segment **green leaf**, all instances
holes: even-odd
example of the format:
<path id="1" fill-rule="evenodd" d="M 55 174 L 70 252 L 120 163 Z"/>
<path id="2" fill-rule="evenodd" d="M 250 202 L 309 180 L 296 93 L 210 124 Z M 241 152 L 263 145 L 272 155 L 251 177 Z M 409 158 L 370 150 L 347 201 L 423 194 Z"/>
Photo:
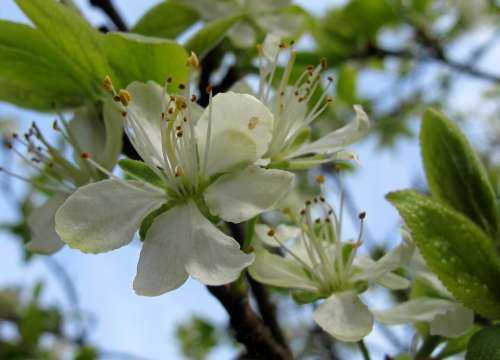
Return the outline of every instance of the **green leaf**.
<path id="1" fill-rule="evenodd" d="M 197 32 L 187 41 L 186 46 L 187 49 L 196 53 L 199 57 L 201 59 L 223 39 L 225 35 L 236 22 L 241 19 L 241 15 L 220 19 L 218 19 L 208 23 L 201 29 Z"/>
<path id="2" fill-rule="evenodd" d="M 497 231 L 499 218 L 494 189 L 491 185 L 487 174 L 474 150 L 458 127 L 440 113 L 434 110 L 427 110 L 424 115 L 420 135 L 423 163 L 432 195 L 445 202 L 457 210 L 463 213 L 492 235 Z"/>
<path id="3" fill-rule="evenodd" d="M 194 24 L 200 18 L 197 12 L 191 8 L 181 3 L 164 1 L 151 8 L 137 23 L 130 31 L 136 33 L 143 35 L 160 37 L 165 38 L 175 38 Z"/>
<path id="4" fill-rule="evenodd" d="M 164 183 L 162 179 L 148 166 L 143 162 L 130 159 L 122 159 L 118 161 L 119 167 L 126 173 L 130 175 L 134 179 L 139 179 L 158 187 L 163 187 Z"/>
<path id="5" fill-rule="evenodd" d="M 431 270 L 438 276 L 441 281 L 456 298 L 466 306 L 487 318 L 494 319 L 500 319 L 500 260 L 495 247 L 486 234 L 476 225 L 465 216 L 449 207 L 428 197 L 413 191 L 407 190 L 387 194 L 387 198 L 398 210 L 411 232 L 413 238 Z"/>
<path id="6" fill-rule="evenodd" d="M 343 65 L 340 70 L 338 77 L 337 88 L 337 94 L 340 99 L 348 104 L 353 105 L 357 100 L 356 92 L 357 80 L 357 73 L 356 69 L 352 66 L 347 65 Z"/>
<path id="7" fill-rule="evenodd" d="M 166 82 L 167 78 L 172 77 L 173 80 L 170 88 L 186 82 L 188 74 L 188 68 L 186 64 L 187 58 L 187 54 L 183 47 L 173 41 L 169 40 L 142 36 L 136 34 L 114 33 L 109 33 L 105 35 L 104 44 L 104 48 L 110 64 L 116 77 L 116 81 L 121 87 L 125 87 L 133 81 L 144 81 L 152 80 L 162 85 Z"/>
<path id="8" fill-rule="evenodd" d="M 58 52 L 38 31 L 26 25 L 4 21 L 0 21 L 0 99 L 24 107 L 40 110 L 52 110 L 54 103 L 63 108 L 81 105 L 85 99 L 86 94 L 75 77 L 72 68 Z"/>
<path id="9" fill-rule="evenodd" d="M 478 332 L 481 329 L 478 325 L 474 325 L 467 333 L 459 337 L 450 339 L 448 340 L 446 345 L 443 349 L 436 357 L 440 359 L 445 359 L 444 358 L 458 354 L 464 352 L 472 336 Z"/>
<path id="10" fill-rule="evenodd" d="M 57 2 L 52 0 L 15 0 L 18 5 L 50 43 L 60 51 L 79 71 L 81 86 L 87 89 L 87 92 L 97 95 L 102 91 L 102 81 L 109 71 L 106 59 L 103 54 L 102 41 L 102 35 L 72 9 Z"/>
<path id="11" fill-rule="evenodd" d="M 475 334 L 471 339 L 467 347 L 466 360 L 500 360 L 500 326 L 497 325 L 483 329 Z"/>

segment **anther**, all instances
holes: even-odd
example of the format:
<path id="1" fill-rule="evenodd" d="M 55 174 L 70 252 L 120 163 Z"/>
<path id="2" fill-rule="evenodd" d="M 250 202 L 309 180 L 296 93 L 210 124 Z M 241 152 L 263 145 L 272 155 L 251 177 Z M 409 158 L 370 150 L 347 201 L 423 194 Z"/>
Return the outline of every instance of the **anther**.
<path id="1" fill-rule="evenodd" d="M 122 111 L 121 114 L 124 118 L 127 114 L 127 112 L 126 111 Z"/>
<path id="2" fill-rule="evenodd" d="M 300 215 L 305 215 L 306 214 L 306 210 L 305 209 L 301 209 L 300 211 Z"/>
<path id="3" fill-rule="evenodd" d="M 207 84 L 206 91 L 207 93 L 211 93 L 213 89 L 213 86 L 209 84 L 208 86 Z"/>
<path id="4" fill-rule="evenodd" d="M 305 205 L 307 206 L 311 205 L 311 201 L 310 200 L 306 200 L 308 201 L 305 201 Z"/>
<path id="5" fill-rule="evenodd" d="M 366 217 L 366 212 L 362 212 L 360 213 L 359 213 L 358 217 L 360 220 L 364 220 Z"/>
<path id="6" fill-rule="evenodd" d="M 86 152 L 82 152 L 84 153 L 80 153 L 82 154 L 80 155 L 82 159 L 86 159 L 85 160 L 90 158 L 90 154 Z"/>
<path id="7" fill-rule="evenodd" d="M 334 80 L 333 76 L 328 76 L 327 78 L 329 82 L 333 82 Z"/>
<path id="8" fill-rule="evenodd" d="M 318 175 L 316 178 L 316 182 L 319 184 L 324 184 L 326 179 L 325 180 L 325 176 L 323 175 Z"/>
<path id="9" fill-rule="evenodd" d="M 111 91 L 113 90 L 113 84 L 111 79 L 109 75 L 106 75 L 103 81 L 103 85 L 106 90 Z"/>
<path id="10" fill-rule="evenodd" d="M 124 89 L 120 89 L 119 93 L 118 94 L 119 100 L 124 106 L 128 106 L 131 100 L 131 96 L 129 92 L 128 91 Z"/>
<path id="11" fill-rule="evenodd" d="M 188 59 L 188 65 L 190 65 L 196 68 L 199 67 L 199 60 L 197 56 L 194 52 L 191 52 L 191 53 Z"/>
<path id="12" fill-rule="evenodd" d="M 325 70 L 327 67 L 327 59 L 323 57 L 323 58 L 320 59 L 320 63 L 323 70 Z"/>
<path id="13" fill-rule="evenodd" d="M 311 71 L 315 68 L 314 67 L 313 65 L 307 65 L 306 70 Z"/>
<path id="14" fill-rule="evenodd" d="M 319 218 L 318 217 L 315 221 L 316 224 L 320 224 L 321 223 L 321 219 Z"/>
<path id="15" fill-rule="evenodd" d="M 172 83 L 172 77 L 168 77 L 166 82 L 169 84 Z"/>
<path id="16" fill-rule="evenodd" d="M 268 236 L 273 237 L 275 235 L 275 231 L 272 229 L 270 229 L 267 233 Z"/>
<path id="17" fill-rule="evenodd" d="M 192 102 L 196 102 L 197 100 L 197 96 L 194 94 L 191 95 L 191 100 Z"/>
<path id="18" fill-rule="evenodd" d="M 321 202 L 325 202 L 325 198 L 321 196 L 319 199 Z"/>

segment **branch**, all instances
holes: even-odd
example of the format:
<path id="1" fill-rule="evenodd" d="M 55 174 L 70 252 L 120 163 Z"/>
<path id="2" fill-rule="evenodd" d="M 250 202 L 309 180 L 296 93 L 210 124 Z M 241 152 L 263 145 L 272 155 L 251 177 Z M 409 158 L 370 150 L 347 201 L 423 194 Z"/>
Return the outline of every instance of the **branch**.
<path id="1" fill-rule="evenodd" d="M 247 276 L 248 281 L 253 294 L 255 299 L 257 303 L 258 309 L 264 321 L 269 328 L 274 337 L 284 348 L 288 349 L 288 345 L 286 339 L 280 326 L 277 320 L 276 307 L 274 303 L 270 300 L 270 296 L 267 288 L 266 287 L 249 276 Z"/>
<path id="2" fill-rule="evenodd" d="M 429 53 L 421 55 L 407 50 L 394 50 L 382 48 L 372 44 L 368 45 L 368 47 L 359 53 L 353 54 L 349 57 L 352 59 L 364 59 L 372 57 L 383 58 L 388 58 L 390 57 L 403 59 L 421 61 L 426 61 L 430 60 L 439 62 L 449 67 L 454 70 L 482 79 L 496 83 L 500 83 L 500 76 L 480 70 L 468 63 L 461 63 L 449 58 L 445 53 L 442 48 L 435 43 L 430 47 L 425 48 Z"/>
<path id="3" fill-rule="evenodd" d="M 121 16 L 118 12 L 113 5 L 111 0 L 89 0 L 90 4 L 95 7 L 99 8 L 106 14 L 116 27 L 120 31 L 126 31 L 128 30 L 127 26 Z"/>
<path id="4" fill-rule="evenodd" d="M 289 360 L 293 358 L 289 350 L 286 349 L 277 342 L 268 328 L 263 321 L 251 308 L 247 294 L 240 289 L 233 287 L 230 284 L 221 286 L 207 286 L 208 290 L 218 299 L 230 316 L 230 325 L 234 332 L 235 339 L 245 345 L 249 357 L 254 359 L 283 360 Z"/>

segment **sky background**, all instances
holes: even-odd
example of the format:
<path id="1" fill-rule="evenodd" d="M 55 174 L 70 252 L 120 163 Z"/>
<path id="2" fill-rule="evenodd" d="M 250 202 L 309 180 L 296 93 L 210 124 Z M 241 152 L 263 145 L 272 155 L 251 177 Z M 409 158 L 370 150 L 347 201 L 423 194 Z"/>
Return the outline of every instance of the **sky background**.
<path id="1" fill-rule="evenodd" d="M 91 341 L 102 348 L 136 354 L 148 359 L 183 359 L 174 335 L 176 325 L 196 314 L 221 324 L 226 324 L 227 316 L 219 304 L 200 283 L 191 280 L 179 289 L 159 297 L 149 298 L 136 296 L 132 289 L 140 247 L 136 240 L 132 244 L 109 253 L 97 255 L 85 255 L 66 247 L 53 257 L 63 265 L 72 279 L 80 300 L 80 306 L 95 319 L 90 330 Z M 417 139 L 400 140 L 392 150 L 379 150 L 374 137 L 370 137 L 351 147 L 360 157 L 361 165 L 356 173 L 345 178 L 345 182 L 359 207 L 368 214 L 367 226 L 376 243 L 394 245 L 399 239 L 399 218 L 396 212 L 384 199 L 386 192 L 412 186 L 416 179 L 423 179 Z M 48 304 L 59 304 L 65 310 L 71 309 L 60 285 L 41 258 L 36 258 L 27 265 L 23 261 L 18 241 L 5 233 L 0 233 L 0 288 L 11 285 L 31 287 L 36 279 L 45 282 L 43 301 Z M 18 120 L 20 132 L 26 129 L 34 119 L 46 132 L 50 132 L 52 117 L 22 110 L 0 102 L 0 117 L 12 117 Z M 477 92 L 484 84 L 464 76 L 462 82 L 453 92 L 453 102 L 466 109 L 474 109 L 477 105 Z M 363 74 L 358 86 L 361 93 L 370 96 L 384 93 L 391 84 L 389 79 L 374 71 Z M 136 1 L 130 0 L 115 1 L 129 25 L 133 23 L 157 1 L 151 0 Z M 0 19 L 27 22 L 12 0 L 2 0 L 0 4 Z M 458 59 L 476 42 L 486 37 L 488 31 L 483 29 L 454 47 L 454 56 Z M 17 215 L 8 199 L 0 196 L 0 222 L 15 220 Z M 78 4 L 93 24 L 101 24 L 106 20 L 101 13 L 88 6 L 88 1 L 76 0 Z M 320 15 L 327 6 L 340 1 L 305 1 L 297 1 L 310 11 Z M 233 353 L 228 347 L 222 347 L 211 354 L 210 359 L 229 359 Z M 499 50 L 495 47 L 480 66 L 495 70 L 494 61 Z M 434 69 L 429 65 L 420 81 L 428 81 L 432 79 Z M 369 344 L 380 341 L 379 335 L 375 332 L 366 339 Z M 349 223 L 345 234 L 354 234 L 358 228 Z M 17 184 L 14 189 L 18 195 L 22 193 L 23 187 Z M 418 120 L 411 122 L 414 130 L 418 130 Z M 467 131 L 475 134 L 474 124 Z M 398 41 L 390 37 L 387 42 Z"/>

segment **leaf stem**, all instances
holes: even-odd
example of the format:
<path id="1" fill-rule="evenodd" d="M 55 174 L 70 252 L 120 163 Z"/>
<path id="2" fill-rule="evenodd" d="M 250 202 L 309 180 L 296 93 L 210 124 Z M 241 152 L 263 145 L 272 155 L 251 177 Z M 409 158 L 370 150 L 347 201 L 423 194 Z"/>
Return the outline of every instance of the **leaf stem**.
<path id="1" fill-rule="evenodd" d="M 369 360 L 371 359 L 370 354 L 367 347 L 366 346 L 363 339 L 359 341 L 358 340 L 357 344 L 362 355 L 364 360 Z"/>

